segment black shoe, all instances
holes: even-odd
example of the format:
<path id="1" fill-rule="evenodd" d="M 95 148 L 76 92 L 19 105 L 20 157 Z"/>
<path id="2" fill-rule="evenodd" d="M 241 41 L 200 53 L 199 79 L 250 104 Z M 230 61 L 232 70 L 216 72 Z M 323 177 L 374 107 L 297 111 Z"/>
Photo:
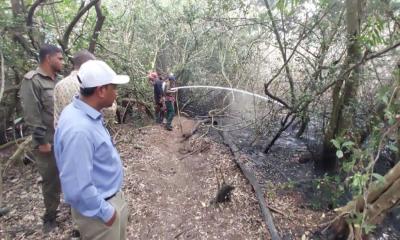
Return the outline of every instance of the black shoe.
<path id="1" fill-rule="evenodd" d="M 173 129 L 173 127 L 172 126 L 168 126 L 165 128 L 169 131 L 172 131 Z"/>
<path id="2" fill-rule="evenodd" d="M 52 220 L 44 220 L 43 225 L 43 233 L 48 233 L 55 229 L 57 227 L 57 223 L 55 219 L 50 219 Z"/>

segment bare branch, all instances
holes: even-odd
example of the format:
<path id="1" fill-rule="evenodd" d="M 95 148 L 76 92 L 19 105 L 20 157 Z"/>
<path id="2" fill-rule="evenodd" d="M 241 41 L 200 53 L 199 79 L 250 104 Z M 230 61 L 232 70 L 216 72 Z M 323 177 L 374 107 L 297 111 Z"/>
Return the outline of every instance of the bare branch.
<path id="1" fill-rule="evenodd" d="M 1 78 L 0 95 L 0 103 L 1 103 L 5 87 L 5 80 L 4 63 L 4 59 L 2 50 L 0 48 L 0 53 L 1 69 Z"/>
<path id="2" fill-rule="evenodd" d="M 291 108 L 285 101 L 271 93 L 269 90 L 269 86 L 272 82 L 273 81 L 269 81 L 269 82 L 264 84 L 264 91 L 266 95 L 274 100 L 279 102 L 280 103 L 288 109 L 292 109 Z"/>
<path id="3" fill-rule="evenodd" d="M 93 32 L 90 42 L 88 50 L 89 52 L 94 53 L 96 45 L 97 40 L 103 25 L 105 18 L 106 17 L 102 14 L 101 7 L 101 2 L 100 0 L 96 3 L 95 8 L 97 16 L 97 19 Z"/>
<path id="4" fill-rule="evenodd" d="M 36 0 L 32 5 L 29 10 L 28 13 L 28 14 L 26 18 L 26 24 L 28 28 L 32 28 L 33 24 L 33 19 L 34 13 L 36 9 L 39 5 L 45 1 L 46 0 Z"/>
<path id="5" fill-rule="evenodd" d="M 37 49 L 40 47 L 36 42 L 32 33 L 33 29 L 33 18 L 36 8 L 46 0 L 36 0 L 32 5 L 29 10 L 28 13 L 26 20 L 26 24 L 28 28 L 28 35 L 30 40 L 33 47 Z"/>
<path id="6" fill-rule="evenodd" d="M 288 61 L 285 49 L 282 43 L 280 33 L 279 35 L 278 29 L 275 23 L 274 17 L 273 16 L 272 11 L 268 2 L 268 0 L 264 0 L 265 4 L 266 5 L 268 14 L 270 18 L 273 29 L 273 31 L 276 37 L 280 51 L 281 52 L 284 63 L 285 63 L 289 62 Z M 286 64 L 285 64 L 284 68 L 285 68 L 286 73 L 289 83 L 290 87 L 291 99 L 292 104 L 294 104 L 296 98 L 294 92 L 294 83 L 292 75 L 288 65 Z"/>
<path id="7" fill-rule="evenodd" d="M 81 8 L 73 19 L 68 26 L 63 36 L 62 40 L 59 40 L 60 44 L 64 51 L 64 52 L 68 53 L 69 51 L 68 44 L 70 35 L 73 29 L 80 19 L 86 12 L 90 10 L 91 6 L 92 7 L 100 1 L 98 0 L 92 0 L 85 6 Z"/>
<path id="8" fill-rule="evenodd" d="M 378 57 L 379 57 L 384 54 L 390 51 L 395 49 L 400 46 L 400 41 L 399 41 L 391 46 L 385 48 L 379 51 L 369 55 L 363 60 L 365 61 L 371 60 Z"/>

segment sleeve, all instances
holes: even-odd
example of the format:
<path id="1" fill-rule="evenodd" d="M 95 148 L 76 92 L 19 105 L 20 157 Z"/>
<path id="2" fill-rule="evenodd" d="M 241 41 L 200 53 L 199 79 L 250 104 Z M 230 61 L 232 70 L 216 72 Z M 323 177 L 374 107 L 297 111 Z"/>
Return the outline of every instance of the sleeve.
<path id="1" fill-rule="evenodd" d="M 56 128 L 58 121 L 60 115 L 63 108 L 61 103 L 60 94 L 61 94 L 59 85 L 56 85 L 54 89 L 54 93 L 53 97 L 54 103 L 54 128 Z"/>
<path id="2" fill-rule="evenodd" d="M 71 131 L 67 134 L 61 136 L 61 142 L 56 133 L 56 141 L 55 150 L 57 165 L 59 171 L 62 188 L 66 202 L 83 215 L 89 217 L 97 217 L 106 222 L 110 220 L 114 214 L 114 210 L 113 206 L 101 197 L 98 192 L 92 181 L 93 162 L 94 146 L 88 138 L 86 134 L 82 132 Z M 79 157 L 76 153 L 79 148 Z"/>
<path id="3" fill-rule="evenodd" d="M 40 144 L 46 144 L 45 136 L 47 131 L 47 127 L 45 125 L 42 120 L 42 114 L 41 116 L 42 107 L 39 99 L 41 93 L 40 88 L 36 85 L 32 79 L 24 79 L 21 85 L 20 94 L 23 110 L 25 121 L 27 125 L 31 127 L 32 131 L 32 136 L 35 141 Z"/>

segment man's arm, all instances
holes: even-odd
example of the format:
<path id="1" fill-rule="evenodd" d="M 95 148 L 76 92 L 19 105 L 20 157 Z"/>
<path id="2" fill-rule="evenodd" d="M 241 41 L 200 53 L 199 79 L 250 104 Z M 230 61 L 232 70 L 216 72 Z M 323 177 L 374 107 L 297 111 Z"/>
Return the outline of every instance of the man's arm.
<path id="1" fill-rule="evenodd" d="M 59 135 L 59 132 L 56 133 L 56 141 L 55 150 L 57 165 L 60 174 L 60 178 L 64 195 L 67 203 L 71 204 L 71 206 L 85 216 L 90 217 L 97 217 L 107 224 L 112 223 L 115 218 L 115 210 L 111 204 L 106 201 L 101 197 L 93 183 L 92 179 L 94 147 L 84 132 L 80 131 L 73 131 L 63 135 Z M 77 151 L 79 151 L 79 155 L 77 155 Z"/>
<path id="2" fill-rule="evenodd" d="M 57 83 L 54 89 L 53 99 L 54 101 L 54 128 L 56 128 L 58 121 L 60 115 L 63 108 L 60 97 L 61 91 L 59 83 L 58 85 Z"/>
<path id="3" fill-rule="evenodd" d="M 40 90 L 34 83 L 33 79 L 24 79 L 21 85 L 20 94 L 24 115 L 25 122 L 32 128 L 32 136 L 35 142 L 36 142 L 40 145 L 48 144 L 45 138 L 46 132 L 47 132 L 47 128 L 44 124 L 41 117 L 41 113 L 42 109 L 40 101 Z"/>

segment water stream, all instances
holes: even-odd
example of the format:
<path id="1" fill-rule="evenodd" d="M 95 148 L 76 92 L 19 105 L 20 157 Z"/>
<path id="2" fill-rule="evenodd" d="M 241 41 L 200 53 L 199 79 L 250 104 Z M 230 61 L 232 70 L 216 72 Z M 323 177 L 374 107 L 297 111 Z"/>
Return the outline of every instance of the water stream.
<path id="1" fill-rule="evenodd" d="M 259 98 L 269 102 L 271 102 L 280 106 L 284 106 L 282 104 L 268 97 L 264 96 L 254 93 L 239 89 L 233 88 L 224 87 L 216 86 L 208 86 L 200 85 L 197 85 L 193 86 L 182 86 L 173 88 L 170 90 L 188 89 L 195 88 L 199 88 L 214 89 L 223 90 L 241 93 L 244 94 Z"/>

